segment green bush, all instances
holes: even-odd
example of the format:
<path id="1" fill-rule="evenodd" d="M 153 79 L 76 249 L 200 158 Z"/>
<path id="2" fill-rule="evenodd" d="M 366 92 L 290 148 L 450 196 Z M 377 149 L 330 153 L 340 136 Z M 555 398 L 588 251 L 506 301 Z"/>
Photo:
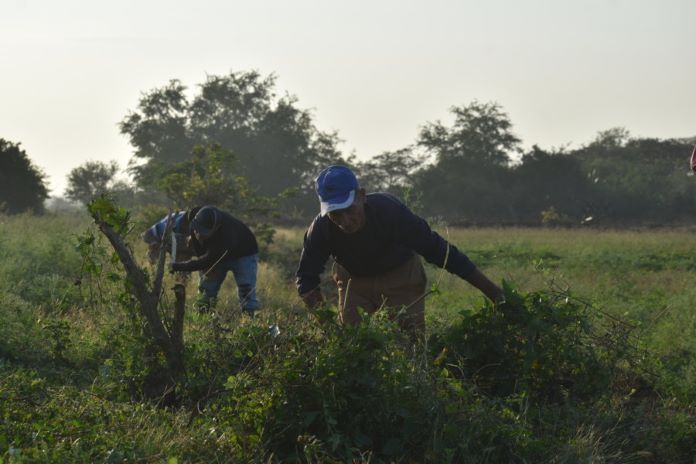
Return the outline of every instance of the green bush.
<path id="1" fill-rule="evenodd" d="M 486 304 L 479 312 L 463 311 L 459 322 L 451 325 L 435 337 L 432 344 L 433 354 L 440 357 L 440 361 L 448 365 L 452 375 L 469 380 L 491 395 L 504 396 L 519 394 L 538 400 L 558 402 L 573 397 L 586 398 L 606 391 L 611 379 L 612 366 L 602 354 L 602 347 L 597 344 L 599 337 L 593 325 L 590 307 L 571 298 L 566 293 L 541 291 L 524 294 L 506 286 L 506 302 L 500 305 Z"/>
<path id="2" fill-rule="evenodd" d="M 30 363 L 45 361 L 50 358 L 50 353 L 45 344 L 36 342 L 42 339 L 41 328 L 37 323 L 37 318 L 33 309 L 29 303 L 17 296 L 9 293 L 0 293 L 0 350 L 0 358 L 19 360 Z"/>
<path id="3" fill-rule="evenodd" d="M 359 326 L 340 329 L 329 323 L 322 325 L 320 330 L 305 328 L 274 340 L 267 333 L 259 351 L 252 353 L 246 365 L 227 379 L 225 392 L 209 408 L 216 418 L 235 418 L 219 421 L 218 425 L 237 437 L 238 446 L 240 433 L 260 447 L 251 452 L 256 460 L 272 457 L 274 462 L 403 462 L 461 462 L 483 458 L 509 460 L 533 445 L 529 430 L 511 412 L 507 404 L 489 401 L 470 387 L 432 367 L 432 362 L 419 345 L 414 346 L 396 325 L 379 317 L 369 317 Z M 247 330 L 238 330 L 242 337 L 248 337 Z"/>

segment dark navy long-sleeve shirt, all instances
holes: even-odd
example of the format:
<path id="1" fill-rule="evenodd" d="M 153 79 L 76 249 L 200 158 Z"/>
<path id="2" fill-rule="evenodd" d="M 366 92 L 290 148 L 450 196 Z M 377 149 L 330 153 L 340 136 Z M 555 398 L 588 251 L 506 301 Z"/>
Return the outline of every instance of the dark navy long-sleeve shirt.
<path id="1" fill-rule="evenodd" d="M 220 260 L 230 260 L 258 253 L 258 246 L 255 236 L 248 226 L 238 219 L 225 212 L 218 209 L 217 212 L 219 216 L 220 226 L 209 239 L 202 243 L 196 240 L 195 236 L 191 235 L 191 244 L 197 257 L 187 261 L 172 263 L 172 269 L 176 271 L 183 271 L 187 272 L 205 270 L 209 269 Z"/>
<path id="2" fill-rule="evenodd" d="M 327 260 L 331 256 L 353 276 L 369 276 L 382 274 L 403 264 L 417 252 L 427 261 L 445 269 L 463 278 L 467 278 L 476 268 L 469 258 L 431 229 L 427 222 L 412 212 L 394 196 L 386 193 L 374 193 L 366 196 L 365 210 L 366 218 L 365 226 L 357 232 L 350 234 L 345 233 L 326 216 L 317 216 L 304 235 L 304 245 L 296 275 L 298 292 L 302 295 L 317 287 Z"/>

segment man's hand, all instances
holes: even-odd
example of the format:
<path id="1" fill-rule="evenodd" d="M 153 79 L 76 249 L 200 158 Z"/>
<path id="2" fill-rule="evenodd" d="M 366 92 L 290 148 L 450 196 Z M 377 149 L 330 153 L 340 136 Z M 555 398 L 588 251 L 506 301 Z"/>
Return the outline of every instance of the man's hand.
<path id="1" fill-rule="evenodd" d="M 479 270 L 476 268 L 466 280 L 472 285 L 477 288 L 494 303 L 501 303 L 505 301 L 504 291 L 491 281 Z"/>
<path id="2" fill-rule="evenodd" d="M 176 262 L 170 262 L 168 265 L 169 273 L 174 273 L 179 271 L 178 266 L 177 267 L 178 263 Z"/>
<path id="3" fill-rule="evenodd" d="M 319 307 L 324 303 L 324 298 L 318 286 L 316 288 L 300 296 L 308 309 L 313 310 L 317 309 Z"/>

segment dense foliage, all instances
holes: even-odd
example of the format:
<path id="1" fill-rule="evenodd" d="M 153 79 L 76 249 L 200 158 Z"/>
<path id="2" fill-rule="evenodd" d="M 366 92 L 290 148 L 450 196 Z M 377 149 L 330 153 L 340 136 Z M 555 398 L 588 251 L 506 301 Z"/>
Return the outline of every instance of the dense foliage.
<path id="1" fill-rule="evenodd" d="M 420 193 L 423 209 L 433 215 L 445 217 L 451 222 L 466 224 L 485 224 L 574 226 L 587 225 L 618 226 L 675 223 L 691 223 L 696 213 L 696 183 L 689 178 L 688 158 L 692 147 L 688 141 L 631 138 L 626 130 L 618 128 L 600 132 L 595 140 L 574 150 L 564 149 L 545 150 L 536 146 L 525 152 L 520 148 L 519 141 L 513 134 L 510 120 L 498 105 L 475 102 L 467 106 L 452 108 L 456 120 L 450 128 L 440 123 L 427 125 L 420 134 L 417 144 L 435 157 L 432 163 L 412 172 L 408 185 Z"/>
<path id="2" fill-rule="evenodd" d="M 263 247 L 272 241 L 274 230 L 269 221 L 277 216 L 278 203 L 287 196 L 292 195 L 292 189 L 272 196 L 259 195 L 258 190 L 251 187 L 247 178 L 241 175 L 238 158 L 231 152 L 216 144 L 194 146 L 190 158 L 161 168 L 156 186 L 165 196 L 169 204 L 179 209 L 186 209 L 194 206 L 213 205 L 230 212 L 251 227 Z M 156 215 L 150 215 L 150 224 L 167 214 L 167 210 L 154 204 L 150 207 Z"/>
<path id="3" fill-rule="evenodd" d="M 162 176 L 162 169 L 173 163 L 179 163 L 190 159 L 194 145 L 217 145 L 239 156 L 241 171 L 255 191 L 262 195 L 273 196 L 291 187 L 305 189 L 309 186 L 311 174 L 324 164 L 339 159 L 336 135 L 317 130 L 309 112 L 298 108 L 296 99 L 291 96 L 275 97 L 275 76 L 261 76 L 257 71 L 245 72 L 233 72 L 223 76 L 209 76 L 192 99 L 187 98 L 185 86 L 175 79 L 162 88 L 149 91 L 139 101 L 137 110 L 127 115 L 120 124 L 121 132 L 128 136 L 135 149 L 135 157 L 138 163 L 132 167 L 138 187 L 151 190 Z"/>
<path id="4" fill-rule="evenodd" d="M 48 197 L 48 189 L 46 185 L 45 174 L 33 164 L 25 151 L 20 146 L 4 139 L 0 138 L 0 212 L 8 214 L 15 214 L 23 212 L 32 212 L 39 213 L 44 210 L 44 202 Z"/>
<path id="5" fill-rule="evenodd" d="M 625 129 L 615 128 L 599 132 L 597 139 L 579 146 L 545 149 L 535 145 L 526 150 L 514 131 L 513 123 L 500 104 L 475 101 L 451 108 L 453 123 L 425 122 L 411 145 L 380 153 L 345 156 L 339 149 L 338 136 L 317 130 L 309 112 L 297 108 L 297 100 L 291 97 L 275 98 L 275 77 L 263 77 L 256 72 L 233 72 L 225 76 L 209 76 L 197 95 L 189 99 L 184 85 L 177 81 L 143 95 L 136 110 L 122 119 L 121 132 L 129 137 L 135 151 L 131 169 L 139 189 L 160 192 L 173 164 L 195 161 L 195 145 L 216 145 L 238 157 L 235 168 L 224 174 L 230 177 L 244 176 L 251 191 L 260 196 L 274 196 L 291 188 L 298 194 L 281 202 L 285 218 L 306 219 L 317 213 L 311 181 L 321 169 L 332 162 L 352 165 L 367 191 L 390 191 L 431 216 L 438 216 L 456 224 L 577 226 L 584 225 L 621 226 L 692 222 L 696 214 L 696 183 L 687 177 L 689 156 L 693 140 L 665 140 L 632 137 Z"/>

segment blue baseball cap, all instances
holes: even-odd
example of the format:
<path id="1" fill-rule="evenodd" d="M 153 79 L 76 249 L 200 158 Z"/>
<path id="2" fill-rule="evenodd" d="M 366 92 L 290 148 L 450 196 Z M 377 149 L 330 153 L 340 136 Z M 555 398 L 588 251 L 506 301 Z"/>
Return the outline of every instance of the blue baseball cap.
<path id="1" fill-rule="evenodd" d="M 340 165 L 332 165 L 323 170 L 316 179 L 316 189 L 320 202 L 320 211 L 322 216 L 332 211 L 347 208 L 353 204 L 358 187 L 358 182 L 354 174 L 348 167 Z"/>

